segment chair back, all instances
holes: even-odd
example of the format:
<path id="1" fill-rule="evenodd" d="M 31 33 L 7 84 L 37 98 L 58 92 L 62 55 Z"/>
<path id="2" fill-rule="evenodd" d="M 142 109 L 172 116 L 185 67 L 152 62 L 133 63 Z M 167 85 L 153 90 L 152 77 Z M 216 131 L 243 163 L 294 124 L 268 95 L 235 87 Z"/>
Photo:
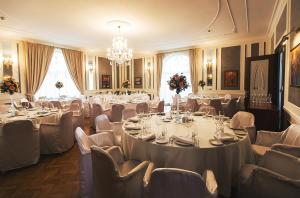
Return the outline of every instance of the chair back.
<path id="1" fill-rule="evenodd" d="M 192 198 L 209 197 L 211 196 L 202 177 L 197 173 L 190 171 L 180 169 L 170 168 L 158 168 L 153 171 L 151 177 L 149 184 L 149 198 L 181 198 L 185 197 Z"/>
<path id="2" fill-rule="evenodd" d="M 116 195 L 119 193 L 115 190 L 116 184 L 116 179 L 119 175 L 117 166 L 110 155 L 102 149 L 96 146 L 92 146 L 91 148 L 92 160 L 92 164 L 94 189 L 94 193 L 95 197 L 105 197 L 116 198 L 120 196 Z"/>
<path id="3" fill-rule="evenodd" d="M 97 116 L 95 120 L 96 127 L 96 131 L 107 130 L 112 130 L 112 126 L 111 125 L 108 117 L 106 116 L 108 115 L 102 114 L 98 116 Z"/>
<path id="4" fill-rule="evenodd" d="M 103 110 L 104 111 L 101 105 L 97 103 L 93 103 L 92 106 L 92 114 L 94 119 L 99 115 L 103 114 Z"/>
<path id="5" fill-rule="evenodd" d="M 122 120 L 122 112 L 125 108 L 124 105 L 120 104 L 114 104 L 113 106 L 112 104 L 111 117 L 111 122 L 121 122 Z"/>
<path id="6" fill-rule="evenodd" d="M 62 106 L 60 102 L 58 101 L 51 101 L 47 104 L 51 103 L 49 104 L 53 104 L 54 107 L 60 109 L 62 109 Z M 50 106 L 50 108 L 51 108 L 51 107 Z"/>
<path id="7" fill-rule="evenodd" d="M 293 125 L 289 127 L 290 128 L 286 131 L 286 135 L 283 141 L 283 144 L 286 144 L 300 147 L 300 126 L 298 123 L 297 125 Z"/>
<path id="8" fill-rule="evenodd" d="M 137 113 L 135 109 L 124 109 L 122 113 L 122 119 L 125 120 L 130 119 L 128 118 L 134 117 L 138 114 Z"/>
<path id="9" fill-rule="evenodd" d="M 249 127 L 254 127 L 255 125 L 255 118 L 253 114 L 248 112 L 240 111 L 233 116 L 230 122 L 230 128 L 237 129 L 243 129 Z"/>
<path id="10" fill-rule="evenodd" d="M 225 94 L 224 99 L 228 101 L 232 99 L 232 98 L 231 94 Z"/>
<path id="11" fill-rule="evenodd" d="M 75 132 L 75 135 L 80 152 L 80 196 L 83 197 L 93 197 L 93 184 L 92 167 L 92 163 L 90 150 L 90 146 L 92 145 L 88 137 L 82 129 L 78 127 Z"/>
<path id="12" fill-rule="evenodd" d="M 82 100 L 78 99 L 74 100 L 72 100 L 71 104 L 78 104 L 81 110 L 83 108 L 83 104 Z"/>
<path id="13" fill-rule="evenodd" d="M 197 100 L 195 99 L 188 98 L 187 103 L 187 110 L 193 112 L 198 111 L 200 106 L 197 102 Z"/>
<path id="14" fill-rule="evenodd" d="M 237 111 L 236 99 L 234 98 L 232 99 L 230 99 L 228 103 L 227 103 L 225 108 L 224 106 L 224 112 L 225 116 L 232 117 L 233 117 L 233 116 Z"/>
<path id="15" fill-rule="evenodd" d="M 65 148 L 69 149 L 73 146 L 74 142 L 74 135 L 72 119 L 72 112 L 67 112 L 63 113 L 60 119 L 60 134 L 62 139 L 62 143 L 65 147 Z"/>
<path id="16" fill-rule="evenodd" d="M 222 108 L 221 100 L 219 99 L 211 99 L 210 102 L 210 106 L 214 107 L 216 111 L 217 115 L 220 111 L 224 110 Z"/>
<path id="17" fill-rule="evenodd" d="M 19 120 L 4 124 L 2 131 L 2 136 L 0 136 L 0 170 L 3 171 L 14 169 L 29 165 L 36 163 L 39 159 L 40 154 L 39 133 L 33 130 L 33 125 L 31 121 L 27 120 Z"/>
<path id="18" fill-rule="evenodd" d="M 136 112 L 137 114 L 144 113 L 148 113 L 145 111 L 148 111 L 148 107 L 147 103 L 138 103 L 136 106 Z"/>
<path id="19" fill-rule="evenodd" d="M 164 100 L 162 101 L 160 101 L 158 105 L 158 111 L 159 113 L 164 112 Z"/>
<path id="20" fill-rule="evenodd" d="M 204 105 L 200 107 L 199 110 L 199 111 L 204 112 L 210 115 L 216 115 L 216 109 L 213 107 L 208 105 Z"/>

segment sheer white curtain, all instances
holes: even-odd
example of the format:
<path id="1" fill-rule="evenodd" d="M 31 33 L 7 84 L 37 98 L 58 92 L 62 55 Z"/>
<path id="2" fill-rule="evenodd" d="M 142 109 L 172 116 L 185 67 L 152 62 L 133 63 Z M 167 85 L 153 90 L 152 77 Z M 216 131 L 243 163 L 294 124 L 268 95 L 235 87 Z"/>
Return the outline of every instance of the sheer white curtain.
<path id="1" fill-rule="evenodd" d="M 80 97 L 81 94 L 75 85 L 71 77 L 69 72 L 63 55 L 61 49 L 55 49 L 54 52 L 49 69 L 43 82 L 40 88 L 35 95 L 35 99 L 38 99 L 39 97 L 54 98 L 59 98 L 59 95 L 63 95 L 69 97 Z M 63 88 L 59 91 L 55 86 L 55 82 L 60 81 L 64 84 Z"/>
<path id="2" fill-rule="evenodd" d="M 179 52 L 168 54 L 164 57 L 163 62 L 161 81 L 160 95 L 161 101 L 162 99 L 167 103 L 172 103 L 172 97 L 176 94 L 175 90 L 172 91 L 170 90 L 167 82 L 170 78 L 172 76 L 177 73 L 181 74 L 181 73 L 186 76 L 188 84 L 191 85 L 189 58 L 189 52 L 187 51 L 182 51 L 184 52 Z M 192 93 L 192 89 L 191 86 L 189 88 L 179 94 L 183 97 L 188 96 L 189 93 Z"/>

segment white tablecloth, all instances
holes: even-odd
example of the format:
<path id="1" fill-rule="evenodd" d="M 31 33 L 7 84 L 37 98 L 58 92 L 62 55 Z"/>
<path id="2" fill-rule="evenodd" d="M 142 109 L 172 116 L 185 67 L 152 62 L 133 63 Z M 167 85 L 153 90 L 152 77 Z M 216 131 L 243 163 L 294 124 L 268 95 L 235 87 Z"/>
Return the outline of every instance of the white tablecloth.
<path id="1" fill-rule="evenodd" d="M 61 113 L 57 111 L 55 113 L 54 111 L 52 112 L 50 111 L 44 114 L 38 114 L 39 111 L 42 111 L 37 109 L 37 110 L 32 111 L 28 111 L 29 118 L 26 117 L 26 115 L 15 116 L 11 116 L 11 113 L 4 113 L 0 114 L 0 117 L 2 121 L 2 123 L 0 123 L 0 136 L 2 136 L 2 128 L 4 124 L 3 122 L 11 122 L 17 120 L 23 120 L 30 119 L 33 123 L 36 128 L 40 127 L 39 126 L 39 124 L 46 123 L 55 123 L 59 122 L 61 115 Z M 22 114 L 25 114 L 25 112 L 22 112 Z"/>
<path id="2" fill-rule="evenodd" d="M 209 143 L 209 139 L 213 138 L 216 127 L 214 121 L 198 117 L 194 117 L 195 121 L 195 125 L 193 126 L 198 136 L 199 143 L 199 147 L 189 146 L 191 147 L 183 147 L 169 143 L 165 145 L 156 144 L 155 141 L 149 142 L 143 141 L 134 136 L 129 135 L 126 131 L 123 135 L 122 142 L 124 151 L 127 158 L 138 160 L 149 160 L 155 163 L 156 167 L 167 167 L 180 168 L 197 172 L 201 174 L 207 169 L 213 170 L 218 184 L 218 190 L 221 195 L 230 196 L 231 192 L 231 186 L 236 186 L 237 184 L 238 173 L 242 165 L 246 163 L 253 163 L 254 161 L 253 154 L 251 148 L 251 144 L 248 136 L 243 137 L 237 142 L 228 144 L 221 146 L 214 146 Z M 170 123 L 164 123 L 161 127 L 165 128 L 168 136 L 177 135 L 185 135 L 188 133 L 186 128 L 181 124 L 177 124 L 173 121 Z M 155 119 L 157 118 L 151 118 L 149 122 L 151 123 L 151 127 L 150 131 L 159 131 Z M 229 129 L 227 125 L 224 132 L 233 134 L 233 130 Z"/>

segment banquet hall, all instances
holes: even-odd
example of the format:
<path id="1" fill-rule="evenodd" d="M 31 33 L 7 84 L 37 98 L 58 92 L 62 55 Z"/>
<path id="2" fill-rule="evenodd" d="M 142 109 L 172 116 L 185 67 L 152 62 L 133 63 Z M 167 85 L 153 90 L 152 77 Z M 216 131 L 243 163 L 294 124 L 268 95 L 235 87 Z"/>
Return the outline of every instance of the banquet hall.
<path id="1" fill-rule="evenodd" d="M 292 198 L 300 198 L 300 0 L 294 0 L 128 0 L 0 0 L 0 198 L 80 197 L 85 198 Z"/>

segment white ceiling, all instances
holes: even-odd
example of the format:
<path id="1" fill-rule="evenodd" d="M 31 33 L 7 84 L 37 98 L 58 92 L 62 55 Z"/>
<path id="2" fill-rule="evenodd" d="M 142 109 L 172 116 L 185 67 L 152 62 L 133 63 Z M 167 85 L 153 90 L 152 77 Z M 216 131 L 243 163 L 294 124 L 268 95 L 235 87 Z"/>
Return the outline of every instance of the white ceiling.
<path id="1" fill-rule="evenodd" d="M 230 39 L 239 39 L 264 36 L 266 33 L 276 0 L 228 0 L 237 29 L 237 33 L 233 33 L 233 25 L 227 5 L 227 0 L 220 0 L 220 12 L 215 22 L 211 28 L 213 32 L 208 32 L 208 26 L 216 15 L 218 8 L 218 0 L 0 0 L 0 15 L 7 17 L 6 21 L 0 21 L 0 34 L 7 36 L 14 36 L 29 39 L 33 39 L 55 44 L 77 48 L 89 51 L 103 51 L 111 45 L 111 40 L 114 33 L 106 24 L 109 21 L 117 19 L 121 20 L 125 20 L 131 23 L 131 29 L 124 34 L 128 39 L 129 46 L 136 52 L 145 53 L 206 44 L 211 43 L 216 43 Z M 248 8 L 249 32 L 247 32 L 247 25 L 245 3 L 247 1 Z"/>

